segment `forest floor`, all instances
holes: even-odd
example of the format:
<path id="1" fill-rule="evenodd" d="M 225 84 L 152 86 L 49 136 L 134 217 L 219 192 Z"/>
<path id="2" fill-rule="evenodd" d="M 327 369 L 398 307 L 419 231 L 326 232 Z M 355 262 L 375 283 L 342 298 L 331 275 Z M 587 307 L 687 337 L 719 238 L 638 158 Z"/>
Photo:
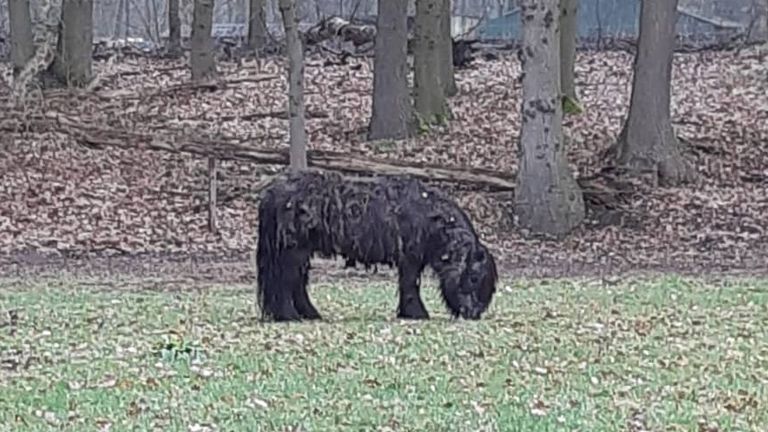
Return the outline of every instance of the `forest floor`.
<path id="1" fill-rule="evenodd" d="M 207 232 L 207 160 L 199 156 L 145 150 L 85 147 L 75 142 L 76 133 L 63 125 L 58 128 L 10 133 L 0 128 L 0 276 L 17 276 L 66 271 L 89 274 L 119 270 L 140 275 L 225 280 L 253 280 L 250 254 L 255 246 L 257 190 L 280 167 L 223 161 L 219 167 L 219 233 Z M 766 59 L 754 50 L 676 54 L 673 75 L 672 118 L 687 157 L 699 175 L 697 184 L 642 191 L 614 217 L 595 216 L 562 241 L 525 240 L 512 222 L 510 193 L 456 192 L 457 200 L 467 209 L 507 275 L 562 276 L 580 274 L 606 275 L 634 271 L 670 271 L 686 273 L 768 273 L 768 108 Z M 178 133 L 180 141 L 190 135 L 223 136 L 260 148 L 284 148 L 287 144 L 286 97 L 285 75 L 279 59 L 219 64 L 220 74 L 231 83 L 213 91 L 170 88 L 189 79 L 184 63 L 131 58 L 113 65 L 94 64 L 102 83 L 96 92 L 48 92 L 43 100 L 33 94 L 28 98 L 28 115 L 53 115 L 71 122 L 124 131 Z M 460 94 L 449 101 L 455 118 L 447 125 L 401 143 L 365 141 L 365 130 L 370 114 L 372 77 L 370 60 L 352 59 L 345 65 L 323 65 L 323 59 L 311 58 L 306 69 L 307 124 L 310 148 L 338 151 L 365 157 L 489 169 L 514 175 L 517 170 L 517 140 L 520 128 L 520 64 L 512 53 L 496 61 L 477 60 L 471 69 L 456 71 Z M 579 177 L 593 174 L 604 165 L 600 155 L 615 140 L 627 111 L 631 87 L 632 54 L 621 52 L 579 52 L 575 79 L 585 113 L 565 118 L 565 132 L 571 139 L 567 152 L 573 169 Z M 8 86 L 0 86 L 0 98 L 8 100 Z"/>

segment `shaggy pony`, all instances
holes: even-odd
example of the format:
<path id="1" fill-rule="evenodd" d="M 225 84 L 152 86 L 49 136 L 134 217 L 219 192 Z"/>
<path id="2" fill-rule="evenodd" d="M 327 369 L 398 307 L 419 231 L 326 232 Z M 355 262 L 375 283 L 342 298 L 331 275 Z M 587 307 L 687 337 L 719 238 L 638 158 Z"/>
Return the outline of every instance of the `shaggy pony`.
<path id="1" fill-rule="evenodd" d="M 316 254 L 328 258 L 340 256 L 346 259 L 348 264 L 360 263 L 366 266 L 381 264 L 397 267 L 399 291 L 398 318 L 428 319 L 429 315 L 420 296 L 421 272 L 429 265 L 440 280 L 440 290 L 445 304 L 454 318 L 478 319 L 487 308 L 496 290 L 497 270 L 493 256 L 481 242 L 466 214 L 456 203 L 441 192 L 407 176 L 379 176 L 371 178 L 347 178 L 337 173 L 313 170 L 282 173 L 264 189 L 260 203 L 257 254 L 258 279 L 257 296 L 263 318 L 271 317 L 276 321 L 292 321 L 304 319 L 319 319 L 320 315 L 310 300 L 307 290 L 310 257 Z"/>

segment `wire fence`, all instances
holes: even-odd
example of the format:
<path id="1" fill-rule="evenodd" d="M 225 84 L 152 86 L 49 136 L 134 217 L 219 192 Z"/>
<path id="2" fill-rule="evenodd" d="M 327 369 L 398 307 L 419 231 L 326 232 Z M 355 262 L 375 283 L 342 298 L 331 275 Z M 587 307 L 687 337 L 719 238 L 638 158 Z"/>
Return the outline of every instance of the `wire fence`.
<path id="1" fill-rule="evenodd" d="M 679 36 L 690 41 L 710 44 L 735 38 L 762 41 L 768 40 L 768 0 L 680 0 L 678 30 Z M 93 0 L 94 42 L 116 39 L 135 38 L 160 46 L 168 33 L 167 0 Z M 513 41 L 518 38 L 520 26 L 517 0 L 452 0 L 452 32 L 454 36 L 483 40 Z M 579 35 L 580 43 L 599 47 L 602 41 L 633 40 L 637 33 L 640 0 L 580 0 Z M 306 28 L 329 16 L 335 15 L 345 18 L 375 20 L 377 0 L 297 0 L 297 13 L 300 19 L 300 27 Z M 248 0 L 215 0 L 214 13 L 214 38 L 244 38 L 247 32 Z M 8 0 L 0 0 L 0 55 L 6 57 L 10 47 L 8 7 Z M 282 38 L 282 26 L 276 0 L 267 0 L 267 29 L 274 38 Z M 194 0 L 179 0 L 183 37 L 188 37 L 190 32 Z M 43 0 L 30 0 L 33 20 L 37 17 Z M 416 11 L 412 0 L 409 6 L 411 15 Z"/>

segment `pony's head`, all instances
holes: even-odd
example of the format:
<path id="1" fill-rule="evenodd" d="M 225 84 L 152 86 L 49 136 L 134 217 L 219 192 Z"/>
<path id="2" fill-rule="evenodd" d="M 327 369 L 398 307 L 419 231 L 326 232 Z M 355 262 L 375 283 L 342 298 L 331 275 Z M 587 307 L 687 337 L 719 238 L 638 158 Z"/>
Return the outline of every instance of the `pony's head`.
<path id="1" fill-rule="evenodd" d="M 496 284 L 498 276 L 495 261 L 492 255 L 485 246 L 476 242 L 464 252 L 458 267 L 459 272 L 450 272 L 450 276 L 443 280 L 443 296 L 449 309 L 454 317 L 460 317 L 467 319 L 477 320 L 488 309 L 496 290 Z"/>

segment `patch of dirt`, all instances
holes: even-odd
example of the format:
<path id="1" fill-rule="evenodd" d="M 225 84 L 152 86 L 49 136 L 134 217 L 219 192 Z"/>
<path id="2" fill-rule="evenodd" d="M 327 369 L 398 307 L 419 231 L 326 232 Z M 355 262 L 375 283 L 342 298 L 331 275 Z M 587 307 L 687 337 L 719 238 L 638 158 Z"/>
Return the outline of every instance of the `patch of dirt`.
<path id="1" fill-rule="evenodd" d="M 134 149 L 90 149 L 77 143 L 78 133 L 65 127 L 50 130 L 20 129 L 9 113 L 0 117 L 0 276 L 71 273 L 80 275 L 113 273 L 149 274 L 225 280 L 250 280 L 254 275 L 247 256 L 255 245 L 257 190 L 279 167 L 224 161 L 219 164 L 219 233 L 208 233 L 206 220 L 207 160 L 196 156 Z M 586 274 L 618 274 L 631 271 L 671 271 L 689 273 L 764 273 L 768 262 L 768 107 L 765 96 L 766 62 L 752 49 L 737 53 L 724 51 L 676 55 L 673 78 L 673 123 L 701 180 L 687 187 L 644 191 L 618 211 L 592 215 L 586 224 L 561 242 L 525 239 L 514 226 L 510 194 L 455 191 L 458 201 L 467 209 L 507 275 L 560 276 Z M 41 99 L 29 98 L 26 119 L 53 115 L 93 127 L 148 133 L 172 131 L 182 137 L 194 134 L 235 139 L 258 148 L 284 148 L 287 144 L 287 120 L 276 114 L 285 110 L 285 75 L 281 60 L 269 59 L 245 64 L 220 63 L 221 74 L 237 85 L 191 89 L 178 86 L 189 78 L 184 66 L 166 61 L 136 59 L 108 68 L 98 61 L 103 87 L 94 93 L 50 91 Z M 322 60 L 310 59 L 307 72 L 308 135 L 311 149 L 339 151 L 374 158 L 489 169 L 514 174 L 517 169 L 516 142 L 520 128 L 519 62 L 512 54 L 497 61 L 478 61 L 474 68 L 456 71 L 460 94 L 450 101 L 455 117 L 449 125 L 397 144 L 365 141 L 364 133 L 370 114 L 371 60 L 351 59 L 348 65 L 322 67 Z M 602 168 L 601 155 L 617 136 L 629 104 L 632 56 L 621 52 L 580 52 L 576 79 L 584 115 L 565 118 L 570 164 L 580 177 L 592 176 Z M 333 277 L 348 275 L 349 270 L 334 274 L 335 265 L 317 263 Z M 8 88 L 0 85 L 0 100 L 8 103 Z"/>

